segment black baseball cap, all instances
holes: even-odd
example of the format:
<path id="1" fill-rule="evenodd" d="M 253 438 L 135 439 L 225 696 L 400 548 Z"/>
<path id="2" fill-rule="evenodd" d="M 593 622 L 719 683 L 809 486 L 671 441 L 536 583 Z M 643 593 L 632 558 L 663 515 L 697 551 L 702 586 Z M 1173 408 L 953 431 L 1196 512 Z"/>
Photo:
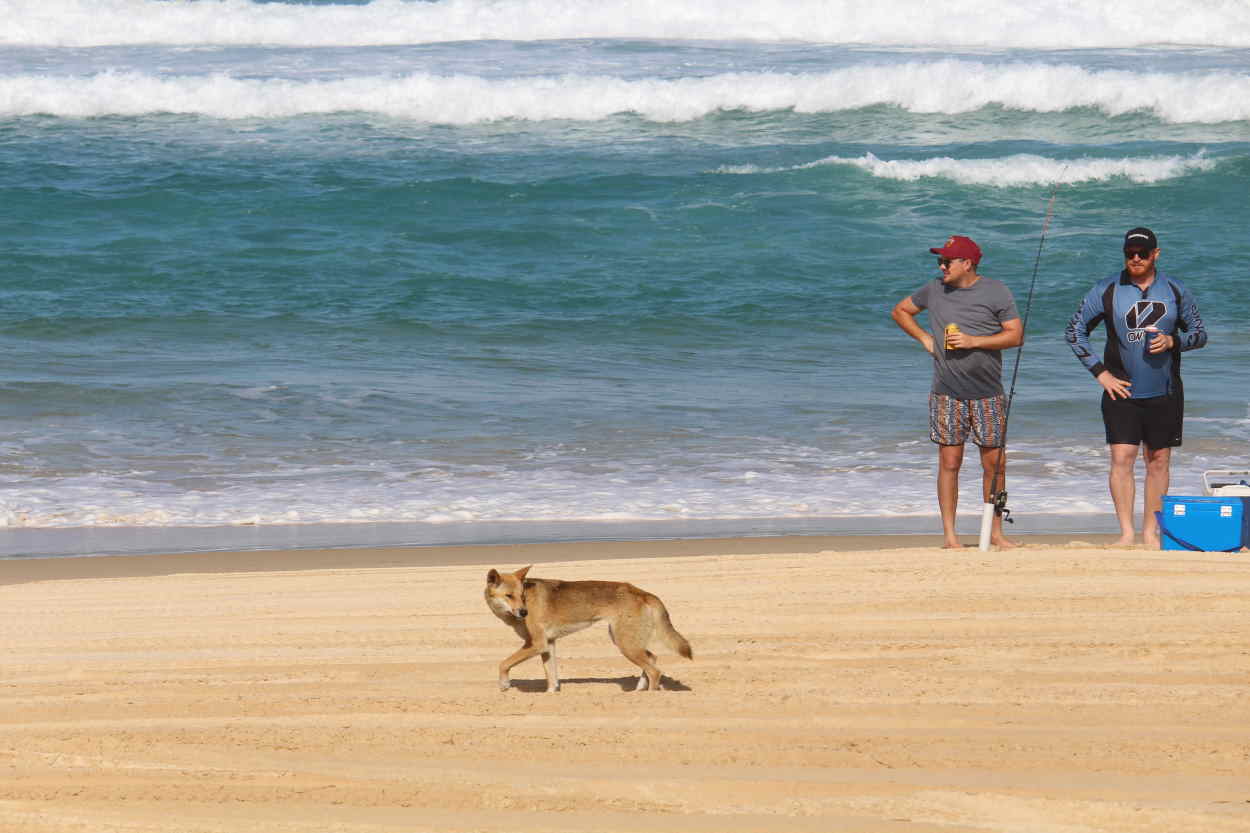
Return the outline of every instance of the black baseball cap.
<path id="1" fill-rule="evenodd" d="M 1138 247 L 1151 251 L 1158 248 L 1158 244 L 1156 236 L 1150 229 L 1143 227 L 1137 227 L 1126 232 L 1123 245 L 1123 248 Z"/>

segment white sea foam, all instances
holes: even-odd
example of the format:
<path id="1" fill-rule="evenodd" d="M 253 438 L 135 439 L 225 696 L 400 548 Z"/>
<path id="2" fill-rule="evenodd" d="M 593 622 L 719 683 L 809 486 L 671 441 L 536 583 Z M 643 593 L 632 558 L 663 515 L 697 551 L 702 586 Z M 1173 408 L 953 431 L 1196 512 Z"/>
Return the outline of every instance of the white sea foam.
<path id="1" fill-rule="evenodd" d="M 366 76 L 324 81 L 240 78 L 225 74 L 166 76 L 134 71 L 71 76 L 21 74 L 0 77 L 0 116 L 43 114 L 72 117 L 185 113 L 221 118 L 264 118 L 360 111 L 432 123 L 468 124 L 502 120 L 598 120 L 628 112 L 656 122 L 682 122 L 724 111 L 821 113 L 887 105 L 919 113 L 962 113 L 993 105 L 1031 112 L 1056 112 L 1076 108 L 1095 108 L 1111 116 L 1146 108 L 1167 122 L 1215 123 L 1250 120 L 1250 77 L 1228 72 L 1142 73 L 1117 70 L 1094 71 L 1074 66 L 1035 63 L 997 65 L 980 61 L 943 60 L 865 65 L 819 73 L 729 73 L 697 78 L 628 80 L 614 77 L 572 75 L 493 79 L 467 75 L 410 74 L 399 76 Z"/>
<path id="2" fill-rule="evenodd" d="M 889 519 L 935 515 L 928 441 L 887 442 L 876 447 L 831 452 L 762 439 L 757 455 L 748 457 L 730 453 L 706 458 L 701 465 L 665 466 L 650 458 L 612 460 L 589 466 L 546 465 L 528 468 L 457 466 L 418 470 L 402 459 L 376 477 L 382 464 L 296 465 L 276 471 L 241 472 L 231 464 L 197 478 L 196 489 L 180 489 L 136 471 L 124 475 L 85 473 L 62 477 L 41 471 L 39 489 L 24 482 L 0 482 L 0 527 L 12 530 L 119 527 L 179 528 L 203 526 L 350 523 L 403 523 L 446 524 L 520 521 L 535 522 L 865 518 Z M 1071 445 L 1036 439 L 1016 441 L 1012 507 L 1029 507 L 1029 513 L 1077 514 L 1110 511 L 1105 489 L 1105 452 L 1095 443 Z M 1216 463 L 1196 455 L 1194 465 L 1173 473 L 1177 493 L 1198 493 L 1200 472 Z M 967 498 L 972 485 L 965 481 L 965 512 L 979 516 L 979 503 Z M 1234 438 L 1222 447 L 1245 447 L 1244 424 Z M 619 470 L 618 476 L 603 477 L 604 465 Z"/>
<path id="3" fill-rule="evenodd" d="M 438 2 L 379 0 L 363 5 L 264 3 L 233 0 L 0 0 L 0 44 L 75 46 L 154 44 L 252 44 L 330 46 L 390 45 L 489 39 L 518 40 L 589 38 L 710 39 L 900 45 L 917 44 L 1042 48 L 1125 47 L 1162 43 L 1235 47 L 1250 46 L 1250 4 L 1234 0 L 1107 0 L 1094 4 L 1056 4 L 1047 0 L 1027 0 L 1003 5 L 989 0 L 891 0 L 869 4 L 848 0 L 765 0 L 735 4 L 730 14 L 721 0 L 673 0 L 642 2 L 619 0 L 442 0 Z"/>
<path id="4" fill-rule="evenodd" d="M 90 527 L 177 527 L 252 524 L 413 522 L 436 523 L 515 521 L 620 521 L 769 518 L 899 517 L 934 514 L 931 479 L 925 466 L 797 475 L 760 460 L 755 467 L 732 476 L 725 473 L 667 473 L 661 477 L 621 485 L 559 469 L 535 472 L 523 477 L 510 472 L 494 477 L 458 477 L 449 482 L 387 482 L 383 488 L 358 478 L 284 478 L 253 487 L 244 477 L 217 490 L 175 493 L 135 482 L 122 490 L 109 478 L 86 476 L 57 484 L 57 488 L 0 499 L 0 527 L 30 529 Z M 1061 478 L 1016 486 L 1015 496 L 1046 512 L 1082 512 L 1101 481 L 1088 475 L 1077 490 Z"/>
<path id="5" fill-rule="evenodd" d="M 1066 185 L 1107 180 L 1120 177 L 1139 183 L 1151 183 L 1212 169 L 1216 163 L 1201 152 L 1188 156 L 1156 156 L 1152 157 L 1053 159 L 1031 154 L 1017 154 L 993 159 L 958 159 L 943 157 L 915 160 L 884 160 L 870 153 L 860 157 L 828 157 L 812 162 L 785 168 L 771 168 L 755 166 L 725 166 L 715 172 L 744 175 L 816 168 L 830 165 L 857 167 L 879 178 L 910 181 L 926 178 L 945 178 L 962 184 L 1006 187 L 1041 184 Z"/>

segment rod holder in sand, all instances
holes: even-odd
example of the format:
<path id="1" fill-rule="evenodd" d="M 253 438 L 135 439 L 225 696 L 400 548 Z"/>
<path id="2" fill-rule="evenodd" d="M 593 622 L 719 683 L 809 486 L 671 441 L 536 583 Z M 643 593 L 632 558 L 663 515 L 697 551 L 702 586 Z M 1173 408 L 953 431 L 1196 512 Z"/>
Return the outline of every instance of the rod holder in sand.
<path id="1" fill-rule="evenodd" d="M 991 534 L 996 505 L 992 502 L 988 502 L 984 504 L 980 530 L 979 547 L 980 551 L 989 551 Z"/>

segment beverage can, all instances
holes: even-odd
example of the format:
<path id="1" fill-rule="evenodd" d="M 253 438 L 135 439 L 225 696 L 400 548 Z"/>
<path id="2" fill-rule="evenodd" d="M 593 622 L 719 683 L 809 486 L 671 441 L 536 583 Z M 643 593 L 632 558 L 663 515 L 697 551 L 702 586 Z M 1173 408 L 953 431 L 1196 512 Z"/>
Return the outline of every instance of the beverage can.
<path id="1" fill-rule="evenodd" d="M 950 345 L 950 335 L 954 333 L 960 333 L 961 331 L 958 325 L 952 322 L 945 327 L 945 335 L 944 346 L 946 350 L 956 349 Z"/>

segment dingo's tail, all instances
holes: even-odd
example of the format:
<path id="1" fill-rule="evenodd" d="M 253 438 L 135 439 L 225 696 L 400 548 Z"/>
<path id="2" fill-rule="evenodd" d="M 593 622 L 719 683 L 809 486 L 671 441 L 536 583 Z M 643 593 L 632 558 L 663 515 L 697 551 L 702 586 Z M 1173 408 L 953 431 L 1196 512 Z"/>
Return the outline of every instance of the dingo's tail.
<path id="1" fill-rule="evenodd" d="M 693 659 L 692 649 L 688 640 L 677 631 L 673 625 L 667 610 L 661 601 L 656 597 L 652 596 L 654 603 L 652 610 L 656 617 L 660 637 L 670 648 L 678 654 L 688 659 Z"/>

